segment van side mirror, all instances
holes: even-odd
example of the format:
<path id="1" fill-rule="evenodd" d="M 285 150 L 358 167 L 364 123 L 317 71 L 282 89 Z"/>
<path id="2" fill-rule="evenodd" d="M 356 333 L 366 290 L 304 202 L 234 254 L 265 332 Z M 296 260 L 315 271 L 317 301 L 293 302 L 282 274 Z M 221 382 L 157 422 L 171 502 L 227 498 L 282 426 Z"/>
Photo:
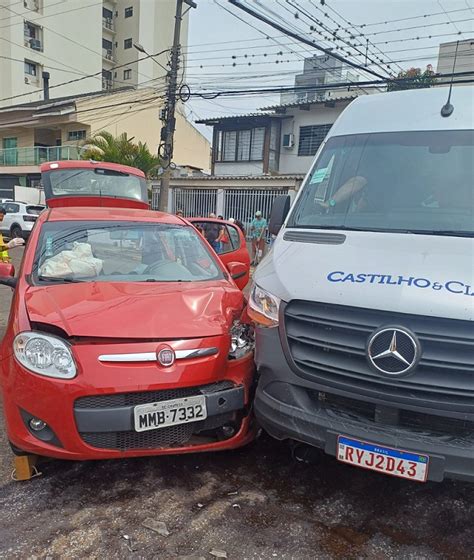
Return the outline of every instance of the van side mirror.
<path id="1" fill-rule="evenodd" d="M 269 232 L 273 235 L 277 235 L 279 232 L 289 212 L 291 199 L 289 195 L 283 195 L 275 198 L 273 204 L 269 224 Z"/>
<path id="2" fill-rule="evenodd" d="M 0 263 L 0 284 L 8 286 L 15 289 L 17 283 L 17 279 L 15 277 L 15 269 L 12 263 Z"/>

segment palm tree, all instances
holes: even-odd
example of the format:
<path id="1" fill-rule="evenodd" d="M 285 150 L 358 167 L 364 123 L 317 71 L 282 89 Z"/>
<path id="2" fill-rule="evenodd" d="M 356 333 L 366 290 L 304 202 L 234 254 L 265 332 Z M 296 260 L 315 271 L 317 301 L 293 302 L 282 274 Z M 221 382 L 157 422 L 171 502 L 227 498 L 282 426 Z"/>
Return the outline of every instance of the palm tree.
<path id="1" fill-rule="evenodd" d="M 147 177 L 152 177 L 157 174 L 158 169 L 161 164 L 160 158 L 151 153 L 146 143 L 138 142 L 138 144 L 133 143 L 133 138 L 128 138 L 127 133 L 123 133 L 116 137 L 106 131 L 101 131 L 91 138 L 84 141 L 81 155 L 82 159 L 93 159 L 97 161 L 104 161 L 126 165 L 138 168 L 144 172 Z"/>

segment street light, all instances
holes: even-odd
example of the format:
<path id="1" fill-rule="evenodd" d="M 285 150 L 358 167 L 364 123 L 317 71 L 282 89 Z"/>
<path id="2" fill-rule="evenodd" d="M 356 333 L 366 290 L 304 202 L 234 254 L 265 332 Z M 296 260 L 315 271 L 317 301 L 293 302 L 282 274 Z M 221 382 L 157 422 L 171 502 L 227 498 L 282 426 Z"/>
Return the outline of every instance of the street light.
<path id="1" fill-rule="evenodd" d="M 133 45 L 136 50 L 146 55 L 150 58 L 158 65 L 162 68 L 168 73 L 169 69 L 164 66 L 158 61 L 156 60 L 155 56 L 147 52 L 143 46 L 139 43 L 134 42 Z M 158 53 L 161 54 L 163 53 Z"/>

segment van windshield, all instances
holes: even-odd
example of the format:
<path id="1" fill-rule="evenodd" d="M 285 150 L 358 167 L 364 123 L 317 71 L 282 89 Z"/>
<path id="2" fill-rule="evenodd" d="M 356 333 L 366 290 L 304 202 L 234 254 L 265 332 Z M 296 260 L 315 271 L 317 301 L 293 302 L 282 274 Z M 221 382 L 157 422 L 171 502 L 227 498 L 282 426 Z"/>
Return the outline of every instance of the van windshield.
<path id="1" fill-rule="evenodd" d="M 289 227 L 423 233 L 430 234 L 472 236 L 474 228 L 474 131 L 423 131 L 350 135 L 330 138 L 318 157 L 288 222 Z"/>
<path id="2" fill-rule="evenodd" d="M 223 274 L 199 234 L 190 226 L 140 222 L 85 221 L 75 222 L 51 221 L 43 225 L 36 252 L 32 278 L 39 283 L 92 282 L 196 282 L 223 278 Z"/>

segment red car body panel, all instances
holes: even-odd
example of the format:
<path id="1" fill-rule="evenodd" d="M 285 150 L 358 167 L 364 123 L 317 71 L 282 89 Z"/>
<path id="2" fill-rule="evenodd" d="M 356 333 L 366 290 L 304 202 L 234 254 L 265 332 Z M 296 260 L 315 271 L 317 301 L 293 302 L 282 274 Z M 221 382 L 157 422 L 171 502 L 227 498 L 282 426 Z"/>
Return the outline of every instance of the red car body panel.
<path id="1" fill-rule="evenodd" d="M 40 167 L 46 198 L 47 205 L 51 208 L 56 207 L 115 207 L 145 209 L 149 208 L 147 193 L 146 178 L 144 173 L 140 170 L 132 167 L 114 163 L 85 160 L 72 160 L 68 161 L 63 161 L 43 163 Z M 123 198 L 104 195 L 77 196 L 63 195 L 60 196 L 54 195 L 50 186 L 50 175 L 62 170 L 74 170 L 76 169 L 95 169 L 108 170 L 112 172 L 132 175 L 138 178 L 142 187 L 142 197 L 140 200 L 131 198 Z"/>
<path id="2" fill-rule="evenodd" d="M 37 286 L 30 278 L 42 225 L 48 221 L 121 221 L 148 222 L 187 225 L 181 218 L 151 211 L 126 208 L 76 208 L 53 208 L 39 217 L 30 237 L 19 273 L 6 334 L 0 345 L 0 379 L 8 437 L 13 445 L 22 451 L 64 459 L 85 460 L 231 449 L 248 443 L 255 436 L 250 414 L 254 377 L 253 353 L 249 352 L 239 359 L 228 359 L 232 323 L 241 317 L 245 309 L 244 296 L 230 277 L 223 263 L 216 258 L 216 264 L 223 272 L 224 277 L 219 280 L 188 283 L 94 282 Z M 223 382 L 243 391 L 243 408 L 235 413 L 236 432 L 228 439 L 198 434 L 182 445 L 123 449 L 101 448 L 87 444 L 79 431 L 75 409 L 75 402 L 82 397 L 129 394 L 195 388 Z M 64 338 L 69 342 L 77 368 L 77 376 L 68 380 L 45 377 L 25 369 L 14 356 L 13 341 L 18 333 L 36 330 Z M 163 367 L 157 361 L 124 363 L 101 362 L 98 357 L 105 354 L 154 353 L 163 342 L 176 351 L 213 347 L 214 355 L 178 360 L 170 367 Z M 59 445 L 38 439 L 28 427 L 23 416 L 25 412 L 46 422 L 57 437 Z M 239 254 L 233 260 L 247 259 Z"/>
<path id="3" fill-rule="evenodd" d="M 247 272 L 245 276 L 236 280 L 236 284 L 243 290 L 250 280 L 250 256 L 248 251 L 245 237 L 242 231 L 233 223 L 228 221 L 211 218 L 194 218 L 187 218 L 188 221 L 194 225 L 198 225 L 204 223 L 216 223 L 221 226 L 224 225 L 228 227 L 231 227 L 238 232 L 240 242 L 239 247 L 235 250 L 223 253 L 219 253 L 218 256 L 225 266 L 227 266 L 231 263 L 236 262 L 240 262 L 247 266 Z"/>

